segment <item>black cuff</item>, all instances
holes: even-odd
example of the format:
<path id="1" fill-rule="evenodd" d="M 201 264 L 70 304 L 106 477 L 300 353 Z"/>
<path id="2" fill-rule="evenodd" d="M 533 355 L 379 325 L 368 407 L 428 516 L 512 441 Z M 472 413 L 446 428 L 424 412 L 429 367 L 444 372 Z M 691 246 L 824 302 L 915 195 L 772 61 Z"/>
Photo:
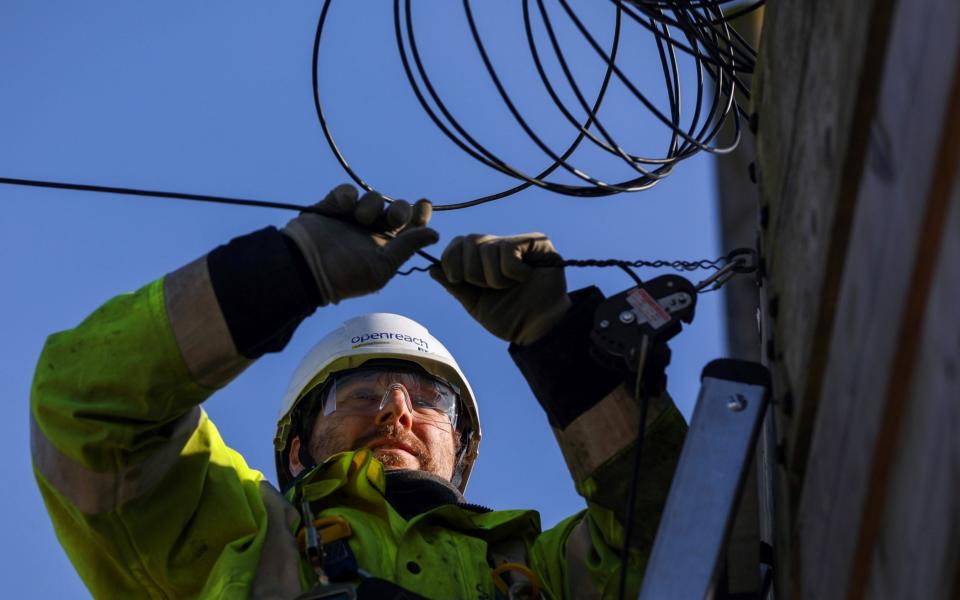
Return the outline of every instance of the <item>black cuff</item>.
<path id="1" fill-rule="evenodd" d="M 301 321 L 312 313 L 320 303 L 320 294 L 303 256 L 290 239 L 272 226 L 237 238 L 209 253 L 207 263 L 214 292 L 236 347 L 240 354 L 252 360 L 265 353 L 282 350 Z"/>
<path id="2" fill-rule="evenodd" d="M 568 294 L 574 305 L 560 322 L 542 338 L 527 346 L 511 345 L 509 349 L 511 356 L 526 379 L 537 399 L 547 414 L 551 426 L 562 429 L 605 397 L 623 381 L 621 375 L 600 365 L 591 358 L 589 349 L 592 343 L 590 335 L 596 308 L 605 298 L 598 288 L 592 286 Z"/>

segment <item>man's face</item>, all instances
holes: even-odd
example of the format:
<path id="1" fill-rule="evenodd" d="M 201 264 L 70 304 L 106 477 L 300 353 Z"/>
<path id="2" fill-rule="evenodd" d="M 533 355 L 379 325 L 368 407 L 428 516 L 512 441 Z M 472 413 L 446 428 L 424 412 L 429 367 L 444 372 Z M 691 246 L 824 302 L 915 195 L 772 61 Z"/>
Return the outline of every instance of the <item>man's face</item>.
<path id="1" fill-rule="evenodd" d="M 382 408 L 374 415 L 347 414 L 336 410 L 331 414 L 318 416 L 313 425 L 310 442 L 310 454 L 317 463 L 336 453 L 366 447 L 372 449 L 375 456 L 387 470 L 398 469 L 424 470 L 448 480 L 452 477 L 456 459 L 458 436 L 449 420 L 429 419 L 410 409 L 405 391 L 399 385 L 387 393 Z M 296 437 L 292 442 L 288 457 L 290 472 L 295 477 L 305 468 L 299 460 L 300 438 Z"/>

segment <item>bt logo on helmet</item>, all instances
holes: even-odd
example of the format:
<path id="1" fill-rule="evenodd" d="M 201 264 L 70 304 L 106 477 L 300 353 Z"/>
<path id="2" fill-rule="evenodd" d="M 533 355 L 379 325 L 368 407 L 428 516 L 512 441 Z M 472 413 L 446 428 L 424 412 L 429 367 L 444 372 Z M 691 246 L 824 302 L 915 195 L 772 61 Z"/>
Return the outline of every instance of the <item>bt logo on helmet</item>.
<path id="1" fill-rule="evenodd" d="M 375 340 L 394 340 L 416 344 L 420 350 L 426 351 L 429 347 L 428 343 L 422 339 L 405 334 L 400 333 L 382 332 L 373 332 L 355 336 L 351 339 L 351 343 L 360 345 Z"/>

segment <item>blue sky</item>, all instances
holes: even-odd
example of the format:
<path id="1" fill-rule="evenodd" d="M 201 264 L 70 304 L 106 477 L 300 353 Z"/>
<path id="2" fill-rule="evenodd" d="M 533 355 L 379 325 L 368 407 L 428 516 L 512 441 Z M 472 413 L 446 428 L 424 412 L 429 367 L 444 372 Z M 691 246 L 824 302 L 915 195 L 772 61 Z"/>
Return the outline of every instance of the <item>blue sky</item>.
<path id="1" fill-rule="evenodd" d="M 313 111 L 310 83 L 310 53 L 320 2 L 271 3 L 240 1 L 141 3 L 7 0 L 0 5 L 0 176 L 160 189 L 310 203 L 346 178 L 324 142 Z M 290 219 L 289 212 L 0 186 L 0 251 L 4 283 L 0 301 L 0 373 L 0 441 L 7 483 L 3 499 L 8 517 L 0 553 L 12 597 L 86 597 L 86 591 L 58 545 L 34 483 L 29 459 L 28 394 L 34 365 L 47 334 L 73 326 L 110 296 L 137 288 L 237 235 Z M 422 322 L 456 355 L 479 397 L 485 437 L 467 497 L 495 508 L 537 508 L 547 526 L 582 508 L 543 414 L 506 353 L 506 344 L 488 334 L 423 273 L 396 279 L 381 293 L 320 310 L 302 325 L 284 353 L 265 357 L 205 405 L 226 440 L 273 479 L 271 445 L 279 399 L 299 359 L 330 327 L 356 314 L 372 311 L 399 312 Z M 382 191 L 396 197 L 460 200 L 514 185 L 456 150 L 423 116 L 402 76 L 392 33 L 391 2 L 334 2 L 320 63 L 320 79 L 334 132 L 353 165 Z M 575 199 L 532 190 L 490 205 L 436 215 L 433 223 L 445 243 L 457 234 L 544 231 L 567 258 L 701 258 L 718 256 L 712 160 L 703 155 L 680 165 L 672 176 L 651 191 L 596 200 Z M 416 25 L 432 77 L 466 126 L 518 167 L 536 172 L 546 159 L 518 131 L 480 67 L 459 3 L 415 5 Z M 517 3 L 490 0 L 475 8 L 491 54 L 520 107 L 547 140 L 562 148 L 573 136 L 533 78 Z M 669 387 L 681 408 L 689 417 L 702 365 L 723 353 L 720 294 L 702 296 L 696 322 L 675 340 Z M 630 151 L 660 153 L 667 135 L 621 88 L 614 88 L 602 115 Z M 641 30 L 629 28 L 622 48 L 625 69 L 656 98 L 662 82 L 651 43 Z M 596 89 L 601 67 L 555 11 L 558 27 L 586 89 Z M 609 296 L 631 285 L 619 270 L 569 269 L 569 288 L 597 285 Z M 602 41 L 610 40 L 613 13 L 606 4 L 575 2 Z M 608 181 L 629 175 L 621 166 L 586 150 L 574 162 Z"/>

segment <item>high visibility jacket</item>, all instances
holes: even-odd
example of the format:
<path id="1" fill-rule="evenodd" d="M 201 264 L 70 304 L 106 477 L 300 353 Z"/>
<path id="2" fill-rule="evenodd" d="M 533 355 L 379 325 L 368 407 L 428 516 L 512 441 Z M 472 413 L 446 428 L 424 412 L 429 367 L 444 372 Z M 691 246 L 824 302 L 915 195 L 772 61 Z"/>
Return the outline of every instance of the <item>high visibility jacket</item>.
<path id="1" fill-rule="evenodd" d="M 216 388 L 200 383 L 181 323 L 176 323 L 177 304 L 189 290 L 172 284 L 170 275 L 137 291 L 111 299 L 76 328 L 50 336 L 39 360 L 31 395 L 31 441 L 35 475 L 59 539 L 92 595 L 105 598 L 292 598 L 312 586 L 312 574 L 295 544 L 298 510 L 226 444 L 200 405 Z M 540 577 L 546 597 L 616 597 L 623 534 L 617 510 L 623 505 L 632 461 L 629 443 L 615 451 L 580 446 L 578 453 L 608 457 L 598 467 L 566 450 L 578 491 L 586 498 L 589 508 L 541 534 L 537 512 L 524 510 L 481 513 L 455 505 L 443 505 L 406 521 L 383 499 L 383 467 L 365 450 L 337 455 L 321 466 L 308 483 L 318 516 L 339 515 L 351 525 L 350 546 L 362 570 L 430 598 L 495 598 L 490 548 L 509 540 L 524 549 L 526 563 Z M 686 426 L 671 404 L 654 410 L 647 422 L 628 594 L 635 597 Z M 628 394 L 612 394 L 596 408 L 601 419 L 603 406 L 632 400 Z M 619 424 L 611 422 L 600 436 L 609 447 Z M 576 421 L 558 434 L 562 447 L 579 425 Z"/>

